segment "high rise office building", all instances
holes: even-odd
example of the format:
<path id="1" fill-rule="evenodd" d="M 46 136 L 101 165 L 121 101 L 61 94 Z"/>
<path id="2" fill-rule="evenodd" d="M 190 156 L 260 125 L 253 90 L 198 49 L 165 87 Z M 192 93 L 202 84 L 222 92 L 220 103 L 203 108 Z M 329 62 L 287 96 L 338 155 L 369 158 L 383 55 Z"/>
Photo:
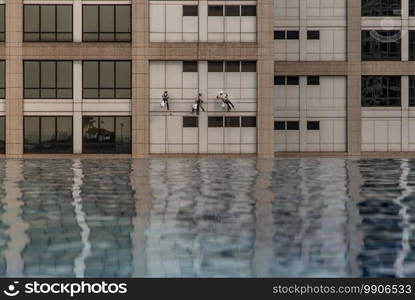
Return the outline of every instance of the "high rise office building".
<path id="1" fill-rule="evenodd" d="M 126 154 L 136 158 L 154 154 L 255 154 L 265 158 L 293 152 L 346 154 L 355 155 L 370 152 L 415 152 L 415 0 L 230 0 L 222 1 L 198 0 L 0 0 L 0 132 L 0 151 L 8 157 L 21 157 L 25 155 L 63 153 Z M 229 110 L 217 97 L 222 90 L 235 106 Z M 191 111 L 200 92 L 205 111 Z M 160 103 L 165 90 L 169 94 L 168 108 Z"/>

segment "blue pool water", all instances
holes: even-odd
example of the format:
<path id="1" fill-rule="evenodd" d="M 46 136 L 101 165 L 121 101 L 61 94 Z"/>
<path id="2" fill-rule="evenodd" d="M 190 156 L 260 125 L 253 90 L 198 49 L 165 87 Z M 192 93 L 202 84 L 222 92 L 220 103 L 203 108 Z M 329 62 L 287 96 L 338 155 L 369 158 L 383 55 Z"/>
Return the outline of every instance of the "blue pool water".
<path id="1" fill-rule="evenodd" d="M 415 277 L 415 160 L 373 159 L 350 160 L 342 159 L 307 159 L 261 160 L 244 158 L 236 159 L 154 159 L 143 160 L 118 159 L 114 160 L 85 159 L 81 160 L 0 160 L 0 276 L 95 277 L 336 277 L 383 276 Z"/>

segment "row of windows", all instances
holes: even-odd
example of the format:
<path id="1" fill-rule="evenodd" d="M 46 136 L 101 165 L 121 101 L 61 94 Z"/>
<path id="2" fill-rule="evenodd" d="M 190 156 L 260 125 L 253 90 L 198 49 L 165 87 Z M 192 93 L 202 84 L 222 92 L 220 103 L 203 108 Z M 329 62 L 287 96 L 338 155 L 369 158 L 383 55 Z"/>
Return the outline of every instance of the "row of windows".
<path id="1" fill-rule="evenodd" d="M 26 116 L 24 119 L 24 153 L 73 153 L 73 122 L 72 117 L 68 116 Z M 82 121 L 83 123 L 83 153 L 131 153 L 131 117 L 125 116 L 84 116 Z M 4 129 L 4 125 L 1 128 L 1 119 L 4 124 L 4 117 L 0 117 L 0 130 Z"/>
<path id="2" fill-rule="evenodd" d="M 286 31 L 282 30 L 276 30 L 278 31 L 274 31 L 274 40 L 298 40 L 299 38 L 299 31 L 297 30 L 290 30 Z M 319 40 L 320 38 L 320 31 L 316 30 L 311 30 L 307 31 L 307 39 L 310 40 Z"/>
<path id="3" fill-rule="evenodd" d="M 208 127 L 256 127 L 256 117 L 252 116 L 241 116 L 243 117 L 235 116 L 226 117 L 220 116 L 208 116 Z M 197 128 L 199 125 L 199 118 L 196 116 L 183 116 L 183 128 Z"/>
<path id="4" fill-rule="evenodd" d="M 222 72 L 225 68 L 225 72 L 256 72 L 256 61 L 208 61 L 208 72 Z M 183 72 L 198 72 L 198 61 L 183 61 Z"/>
<path id="5" fill-rule="evenodd" d="M 59 5 L 43 4 L 41 5 L 24 5 L 24 33 L 23 37 L 25 42 L 51 42 L 56 41 L 65 42 L 69 42 L 73 40 L 73 10 L 72 5 Z M 131 5 L 83 5 L 83 11 L 82 15 L 83 25 L 83 41 L 88 42 L 131 42 Z M 4 5 L 3 7 L 3 21 L 4 19 Z"/>
<path id="6" fill-rule="evenodd" d="M 402 12 L 402 4 L 401 0 L 362 0 L 362 16 L 401 16 Z M 409 16 L 415 16 L 415 0 L 409 0 Z"/>
<path id="7" fill-rule="evenodd" d="M 297 131 L 301 128 L 300 127 L 299 121 L 275 121 L 274 124 L 274 130 L 281 131 L 289 130 L 292 131 Z M 320 130 L 320 121 L 307 121 L 307 130 Z"/>
<path id="8" fill-rule="evenodd" d="M 208 5 L 208 16 L 256 16 L 256 5 L 224 5 L 226 6 L 220 5 Z M 183 16 L 198 16 L 198 5 L 183 5 Z"/>
<path id="9" fill-rule="evenodd" d="M 274 85 L 299 85 L 299 76 L 275 76 L 274 79 Z M 320 77 L 318 76 L 307 76 L 307 85 L 320 85 Z"/>

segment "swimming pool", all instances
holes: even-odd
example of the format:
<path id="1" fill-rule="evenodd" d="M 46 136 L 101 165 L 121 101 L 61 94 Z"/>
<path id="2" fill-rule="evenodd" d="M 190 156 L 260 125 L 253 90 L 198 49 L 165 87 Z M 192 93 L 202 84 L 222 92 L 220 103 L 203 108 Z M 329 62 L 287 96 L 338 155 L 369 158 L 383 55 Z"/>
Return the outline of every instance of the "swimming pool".
<path id="1" fill-rule="evenodd" d="M 250 158 L 221 159 L 213 158 L 153 158 L 136 160 L 124 159 L 33 159 L 0 161 L 0 276 L 5 277 L 358 277 L 415 277 L 415 160 L 383 159 L 286 159 L 265 160 Z"/>

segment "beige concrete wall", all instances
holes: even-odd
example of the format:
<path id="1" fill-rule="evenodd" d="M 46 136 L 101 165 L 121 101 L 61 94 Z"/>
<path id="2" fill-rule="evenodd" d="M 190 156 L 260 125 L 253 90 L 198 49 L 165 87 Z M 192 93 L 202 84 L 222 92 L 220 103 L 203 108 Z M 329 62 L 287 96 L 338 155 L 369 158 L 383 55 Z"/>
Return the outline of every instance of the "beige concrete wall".
<path id="1" fill-rule="evenodd" d="M 23 0 L 6 0 L 6 40 L 5 44 L 6 54 L 6 138 L 6 154 L 8 157 L 15 158 L 21 157 L 23 153 L 23 77 L 22 72 L 23 68 L 22 55 L 22 49 L 23 7 L 22 9 Z"/>

